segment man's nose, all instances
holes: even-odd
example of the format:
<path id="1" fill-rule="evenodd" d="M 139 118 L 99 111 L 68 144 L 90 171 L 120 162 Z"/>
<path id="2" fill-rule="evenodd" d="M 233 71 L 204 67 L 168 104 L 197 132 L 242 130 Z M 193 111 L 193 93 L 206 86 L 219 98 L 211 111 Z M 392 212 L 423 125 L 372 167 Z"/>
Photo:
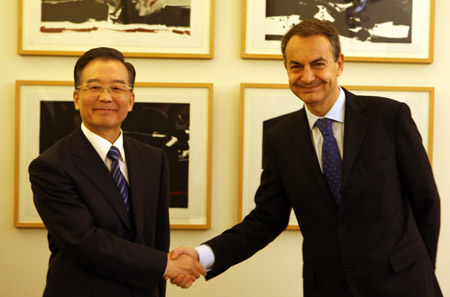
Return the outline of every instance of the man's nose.
<path id="1" fill-rule="evenodd" d="M 303 82 L 307 83 L 311 83 L 315 78 L 314 71 L 309 67 L 305 67 L 302 74 L 301 79 Z"/>
<path id="2" fill-rule="evenodd" d="M 99 96 L 100 100 L 105 101 L 112 101 L 112 98 L 110 89 L 107 87 L 103 87 L 103 89 L 101 91 Z"/>

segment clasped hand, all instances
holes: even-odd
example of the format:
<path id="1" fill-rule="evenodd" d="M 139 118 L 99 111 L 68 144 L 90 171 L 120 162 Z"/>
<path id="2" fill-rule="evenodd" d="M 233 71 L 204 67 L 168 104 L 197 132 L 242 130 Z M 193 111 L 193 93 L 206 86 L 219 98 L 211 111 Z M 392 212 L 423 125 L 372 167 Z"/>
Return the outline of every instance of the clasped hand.
<path id="1" fill-rule="evenodd" d="M 164 277 L 165 280 L 171 279 L 171 283 L 183 288 L 189 288 L 193 283 L 196 280 L 202 275 L 205 276 L 206 272 L 203 266 L 199 262 L 199 256 L 196 250 L 192 248 L 185 247 L 181 247 L 171 251 L 168 255 L 168 262 L 165 276 Z"/>

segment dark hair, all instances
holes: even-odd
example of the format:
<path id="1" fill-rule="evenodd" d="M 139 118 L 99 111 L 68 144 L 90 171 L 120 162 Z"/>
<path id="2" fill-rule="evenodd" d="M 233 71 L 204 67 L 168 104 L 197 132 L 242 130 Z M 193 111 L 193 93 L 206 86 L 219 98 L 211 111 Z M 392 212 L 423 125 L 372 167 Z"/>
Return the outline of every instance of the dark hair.
<path id="1" fill-rule="evenodd" d="M 339 34 L 337 30 L 330 22 L 314 19 L 308 19 L 310 20 L 305 20 L 295 25 L 282 37 L 281 44 L 281 48 L 284 62 L 286 62 L 286 47 L 288 42 L 292 36 L 297 35 L 302 37 L 306 37 L 318 35 L 322 35 L 326 36 L 329 40 L 332 47 L 334 57 L 335 61 L 337 61 L 341 52 L 341 48 L 339 38 Z"/>
<path id="2" fill-rule="evenodd" d="M 123 54 L 119 51 L 115 49 L 111 48 L 103 47 L 98 47 L 90 50 L 84 53 L 77 61 L 75 65 L 74 72 L 74 84 L 75 88 L 79 87 L 81 80 L 81 75 L 84 68 L 92 61 L 96 59 L 105 60 L 103 61 L 112 60 L 116 60 L 124 64 L 128 71 L 129 75 L 129 83 L 131 88 L 134 89 L 134 84 L 136 73 L 134 66 L 130 63 L 125 61 Z"/>

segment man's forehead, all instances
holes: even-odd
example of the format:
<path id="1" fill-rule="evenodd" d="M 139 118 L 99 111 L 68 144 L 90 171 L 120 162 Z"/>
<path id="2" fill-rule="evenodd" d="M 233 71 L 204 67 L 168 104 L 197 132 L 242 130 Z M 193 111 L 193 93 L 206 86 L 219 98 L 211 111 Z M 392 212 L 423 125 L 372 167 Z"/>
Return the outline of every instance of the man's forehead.
<path id="1" fill-rule="evenodd" d="M 301 39 L 293 40 L 291 39 L 288 44 L 286 50 L 286 57 L 288 62 L 291 60 L 304 60 L 313 61 L 319 59 L 329 59 L 333 57 L 333 51 L 330 42 L 326 39 L 327 40 L 319 39 Z"/>
<path id="2" fill-rule="evenodd" d="M 119 76 L 113 79 L 119 81 L 128 81 L 129 77 L 129 72 L 126 66 L 120 61 L 112 59 L 105 60 L 101 59 L 94 59 L 87 64 L 81 71 L 81 79 L 90 81 L 99 80 L 100 78 L 96 76 L 99 74 L 101 75 L 103 71 L 102 66 L 109 64 L 117 64 L 119 71 Z M 104 73 L 108 74 L 112 72 L 109 72 L 106 68 Z"/>
<path id="3" fill-rule="evenodd" d="M 100 67 L 103 65 L 114 65 L 120 68 L 122 68 L 127 72 L 128 72 L 127 68 L 125 65 L 125 64 L 118 60 L 114 59 L 107 59 L 95 58 L 85 65 L 82 71 L 89 69 L 93 67 Z"/>
<path id="4" fill-rule="evenodd" d="M 313 48 L 332 49 L 332 46 L 330 40 L 324 35 L 316 35 L 308 36 L 304 37 L 299 35 L 293 35 L 289 40 L 286 46 L 287 51 L 288 50 L 294 48 L 300 49 L 309 48 Z"/>

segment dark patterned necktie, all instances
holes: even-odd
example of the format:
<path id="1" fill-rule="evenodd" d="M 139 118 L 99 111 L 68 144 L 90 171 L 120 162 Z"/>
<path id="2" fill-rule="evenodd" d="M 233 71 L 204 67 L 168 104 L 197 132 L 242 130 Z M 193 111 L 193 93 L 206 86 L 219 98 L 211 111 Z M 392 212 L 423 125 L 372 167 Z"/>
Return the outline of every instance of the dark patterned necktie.
<path id="1" fill-rule="evenodd" d="M 112 146 L 109 151 L 107 155 L 111 160 L 112 161 L 111 166 L 111 172 L 112 176 L 116 183 L 123 198 L 127 210 L 128 212 L 130 208 L 129 197 L 129 193 L 128 184 L 125 178 L 120 169 L 119 162 L 119 151 L 117 147 L 113 146 Z"/>
<path id="2" fill-rule="evenodd" d="M 322 154 L 322 170 L 325 178 L 327 182 L 332 195 L 337 204 L 339 203 L 341 196 L 340 194 L 341 190 L 342 162 L 339 151 L 337 143 L 332 131 L 332 120 L 328 119 L 318 119 L 315 124 L 319 129 L 323 137 Z"/>

